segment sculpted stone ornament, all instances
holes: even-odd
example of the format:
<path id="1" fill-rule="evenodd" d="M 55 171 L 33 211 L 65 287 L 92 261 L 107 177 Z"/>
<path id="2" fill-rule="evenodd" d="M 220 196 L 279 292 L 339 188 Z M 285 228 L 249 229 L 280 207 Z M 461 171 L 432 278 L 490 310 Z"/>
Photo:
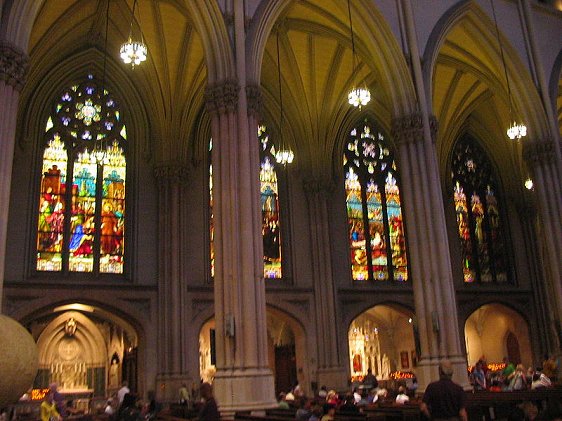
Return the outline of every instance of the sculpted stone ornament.
<path id="1" fill-rule="evenodd" d="M 4 42 L 0 42 L 0 80 L 3 80 L 7 84 L 12 86 L 19 91 L 23 87 L 29 64 L 28 56 L 16 48 L 16 47 Z"/>
<path id="2" fill-rule="evenodd" d="M 16 321 L 4 315 L 0 315 L 0 409 L 10 404 L 14 404 L 32 385 L 37 372 L 38 364 L 38 350 L 35 342 L 33 338 L 25 328 Z"/>

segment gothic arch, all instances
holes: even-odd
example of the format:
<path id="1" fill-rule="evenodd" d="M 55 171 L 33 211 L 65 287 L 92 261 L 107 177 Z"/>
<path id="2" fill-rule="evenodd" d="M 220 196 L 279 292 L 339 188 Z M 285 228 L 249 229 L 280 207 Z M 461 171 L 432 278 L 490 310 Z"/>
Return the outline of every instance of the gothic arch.
<path id="1" fill-rule="evenodd" d="M 473 365 L 483 354 L 486 358 L 488 363 L 499 363 L 506 354 L 506 345 L 505 340 L 510 332 L 516 336 L 521 350 L 522 362 L 526 367 L 530 366 L 533 360 L 532 346 L 529 329 L 531 325 L 528 317 L 515 306 L 519 303 L 512 303 L 502 300 L 491 300 L 483 304 L 482 302 L 473 304 L 471 309 L 463 324 L 469 365 Z M 498 342 L 498 337 L 504 340 Z"/>
<path id="2" fill-rule="evenodd" d="M 457 72 L 450 80 L 440 82 L 449 84 L 449 89 L 456 88 L 462 75 L 468 75 L 472 78 L 471 85 L 465 83 L 464 91 L 455 93 L 463 100 L 460 104 L 455 104 L 459 110 L 450 104 L 446 107 L 440 104 L 448 113 L 451 108 L 456 115 L 456 119 L 438 117 L 440 126 L 438 152 L 441 159 L 457 136 L 453 128 L 458 126 L 459 115 L 468 113 L 463 108 L 493 107 L 492 117 L 494 124 L 486 122 L 492 127 L 507 125 L 509 121 L 507 88 L 502 66 L 495 70 L 487 63 L 495 63 L 500 67 L 502 62 L 492 18 L 474 1 L 460 1 L 449 9 L 435 26 L 430 36 L 424 53 L 423 68 L 423 75 L 431 110 L 438 114 L 435 92 L 435 80 L 439 63 Z M 548 133 L 548 125 L 544 110 L 530 75 L 519 54 L 506 37 L 500 35 L 511 87 L 515 114 L 526 121 L 530 137 L 541 138 Z M 464 38 L 469 37 L 478 46 L 477 50 L 463 51 L 463 58 L 442 55 L 448 39 L 453 36 L 455 29 L 465 30 Z M 452 92 L 442 94 L 442 102 L 452 97 Z M 502 130 L 496 129 L 497 136 L 505 136 Z"/>
<path id="3" fill-rule="evenodd" d="M 193 19 L 195 26 L 203 41 L 208 71 L 208 80 L 209 84 L 232 78 L 235 74 L 234 63 L 228 35 L 222 14 L 216 2 L 190 2 L 185 3 L 186 8 Z M 39 12 L 45 1 L 22 0 L 13 2 L 7 12 L 7 16 L 1 16 L 7 22 L 6 27 L 5 39 L 27 53 L 32 28 Z"/>

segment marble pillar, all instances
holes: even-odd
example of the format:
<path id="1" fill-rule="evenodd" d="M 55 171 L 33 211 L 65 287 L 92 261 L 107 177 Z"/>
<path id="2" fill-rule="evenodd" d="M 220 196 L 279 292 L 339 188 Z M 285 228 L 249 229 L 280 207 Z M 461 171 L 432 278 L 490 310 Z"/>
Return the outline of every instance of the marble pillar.
<path id="1" fill-rule="evenodd" d="M 265 289 L 263 274 L 263 245 L 261 233 L 259 198 L 259 153 L 257 137 L 257 121 L 254 115 L 249 118 L 246 91 L 234 81 L 226 81 L 206 88 L 206 108 L 211 115 L 213 144 L 212 156 L 213 168 L 213 188 L 215 232 L 215 265 L 214 288 L 216 333 L 216 373 L 214 385 L 215 393 L 221 414 L 227 417 L 235 411 L 257 409 L 276 406 L 273 376 L 268 364 Z"/>
<path id="2" fill-rule="evenodd" d="M 6 242 L 12 171 L 14 154 L 15 138 L 17 115 L 20 92 L 25 82 L 28 66 L 28 56 L 16 47 L 4 41 L 0 41 L 0 107 L 1 111 L 0 116 L 0 241 L 0 314 L 2 309 L 3 286 L 6 249 Z"/>
<path id="3" fill-rule="evenodd" d="M 420 337 L 421 353 L 418 368 L 419 392 L 423 391 L 429 382 L 438 379 L 438 364 L 440 359 L 447 358 L 452 362 L 455 372 L 455 381 L 467 388 L 469 387 L 466 369 L 466 357 L 462 351 L 458 324 L 456 300 L 451 265 L 444 211 L 443 195 L 440 186 L 435 147 L 433 140 L 436 136 L 437 124 L 435 118 L 428 118 L 429 130 L 424 129 L 424 117 L 418 113 L 393 119 L 393 137 L 398 146 L 398 155 L 402 178 L 402 191 L 407 224 L 411 274 L 413 285 L 417 327 Z M 427 140 L 427 132 L 432 133 Z"/>
<path id="4" fill-rule="evenodd" d="M 538 233 L 542 247 L 541 252 L 543 271 L 546 277 L 546 284 L 547 296 L 551 298 L 547 309 L 553 335 L 558 338 L 558 348 L 562 342 L 562 259 L 562 184 L 556 164 L 556 153 L 553 139 L 539 139 L 535 140 L 527 139 L 524 144 L 523 155 L 532 173 L 540 222 Z M 550 349 L 551 353 L 559 349 Z"/>
<path id="5" fill-rule="evenodd" d="M 187 228 L 183 214 L 185 207 L 185 189 L 188 173 L 186 166 L 176 163 L 170 163 L 156 166 L 154 172 L 159 187 L 158 192 L 159 213 L 158 226 L 159 233 L 158 280 L 159 317 L 158 324 L 158 370 L 156 391 L 159 399 L 166 401 L 178 400 L 178 390 L 183 382 L 190 384 L 194 381 L 198 381 L 198 373 L 188 373 L 187 351 L 190 338 L 188 338 L 189 328 L 186 324 L 186 293 L 185 270 L 182 258 L 185 251 L 182 235 Z"/>
<path id="6" fill-rule="evenodd" d="M 308 202 L 308 209 L 310 232 L 310 242 L 315 302 L 314 310 L 317 336 L 317 383 L 323 385 L 327 385 L 338 390 L 343 390 L 347 387 L 348 376 L 339 339 L 340 335 L 347 336 L 347 331 L 337 332 L 341 325 L 338 321 L 335 286 L 332 274 L 332 260 L 330 248 L 329 223 L 328 202 L 334 187 L 332 183 L 323 179 L 312 179 L 305 182 L 304 186 Z"/>

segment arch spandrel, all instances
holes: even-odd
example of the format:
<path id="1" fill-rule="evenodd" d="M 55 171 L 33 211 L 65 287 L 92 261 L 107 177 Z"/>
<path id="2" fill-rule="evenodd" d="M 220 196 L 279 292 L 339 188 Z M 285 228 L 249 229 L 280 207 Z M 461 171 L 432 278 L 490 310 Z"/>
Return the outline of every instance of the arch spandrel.
<path id="1" fill-rule="evenodd" d="M 347 102 L 347 94 L 354 81 L 352 74 L 352 52 L 347 9 L 345 2 L 331 2 L 311 0 L 304 2 L 271 1 L 259 3 L 247 36 L 247 56 L 254 58 L 247 69 L 248 80 L 258 81 L 263 86 L 265 103 L 271 115 L 279 115 L 278 80 L 276 41 L 276 32 L 280 32 L 280 51 L 284 112 L 290 125 L 289 141 L 298 158 L 295 162 L 299 167 L 306 163 L 310 168 L 300 169 L 318 174 L 332 175 L 332 164 L 325 157 L 333 157 L 334 141 L 342 127 L 357 117 L 357 112 Z M 355 43 L 357 56 L 356 77 L 357 82 L 366 81 L 371 90 L 372 100 L 361 112 L 373 109 L 380 118 L 389 122 L 395 116 L 412 113 L 416 108 L 414 89 L 406 61 L 398 43 L 383 16 L 371 1 L 354 1 L 352 11 Z M 299 143 L 298 139 L 308 139 Z"/>

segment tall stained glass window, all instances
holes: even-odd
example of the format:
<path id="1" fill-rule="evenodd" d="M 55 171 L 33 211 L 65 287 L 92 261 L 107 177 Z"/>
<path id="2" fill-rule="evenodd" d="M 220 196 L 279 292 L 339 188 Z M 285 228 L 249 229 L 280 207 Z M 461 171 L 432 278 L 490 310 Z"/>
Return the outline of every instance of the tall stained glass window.
<path id="1" fill-rule="evenodd" d="M 209 229 L 210 241 L 210 271 L 211 277 L 214 277 L 215 263 L 214 233 L 214 223 L 213 200 L 213 169 L 211 155 L 213 144 L 211 139 L 209 143 L 209 151 L 208 155 L 209 161 L 209 203 L 210 217 L 209 215 L 210 223 Z"/>
<path id="2" fill-rule="evenodd" d="M 266 133 L 266 127 L 262 125 L 258 129 L 258 138 L 260 142 L 260 171 L 259 175 L 260 183 L 260 202 L 262 213 L 262 229 L 264 256 L 264 278 L 279 279 L 282 277 L 282 254 L 279 211 L 278 186 L 274 155 L 275 151 L 274 146 L 269 143 L 269 139 Z M 209 149 L 209 181 L 210 227 L 210 266 L 211 276 L 214 276 L 215 251 L 214 244 L 213 179 L 213 168 L 211 160 L 212 141 L 211 139 Z"/>
<path id="3" fill-rule="evenodd" d="M 497 196 L 497 186 L 491 164 L 482 148 L 471 137 L 464 137 L 456 143 L 453 151 L 452 166 L 452 174 L 457 225 L 459 238 L 461 243 L 464 282 L 504 282 L 508 280 L 507 262 L 505 237 L 503 232 L 499 200 Z"/>
<path id="4" fill-rule="evenodd" d="M 276 168 L 275 169 L 276 161 L 274 157 L 275 151 L 274 146 L 269 143 L 269 138 L 266 132 L 266 127 L 262 125 L 258 129 L 258 136 L 260 143 L 260 202 L 262 214 L 262 229 L 264 256 L 264 277 L 269 278 L 278 279 L 282 278 L 282 254 L 280 224 L 279 199 L 279 193 Z"/>
<path id="5" fill-rule="evenodd" d="M 109 273 L 118 274 L 123 273 L 125 237 L 125 196 L 126 162 L 124 150 L 127 134 L 117 103 L 107 90 L 103 90 L 91 74 L 86 80 L 64 90 L 55 102 L 45 127 L 46 142 L 43 155 L 40 191 L 36 250 L 37 254 L 36 267 L 38 271 L 56 271 Z M 94 152 L 95 145 L 106 153 L 96 159 Z"/>
<path id="6" fill-rule="evenodd" d="M 345 186 L 352 278 L 357 280 L 387 281 L 385 280 L 408 281 L 407 258 L 404 227 L 397 170 L 395 161 L 382 133 L 373 125 L 366 122 L 353 129 L 350 134 L 344 153 Z"/>

